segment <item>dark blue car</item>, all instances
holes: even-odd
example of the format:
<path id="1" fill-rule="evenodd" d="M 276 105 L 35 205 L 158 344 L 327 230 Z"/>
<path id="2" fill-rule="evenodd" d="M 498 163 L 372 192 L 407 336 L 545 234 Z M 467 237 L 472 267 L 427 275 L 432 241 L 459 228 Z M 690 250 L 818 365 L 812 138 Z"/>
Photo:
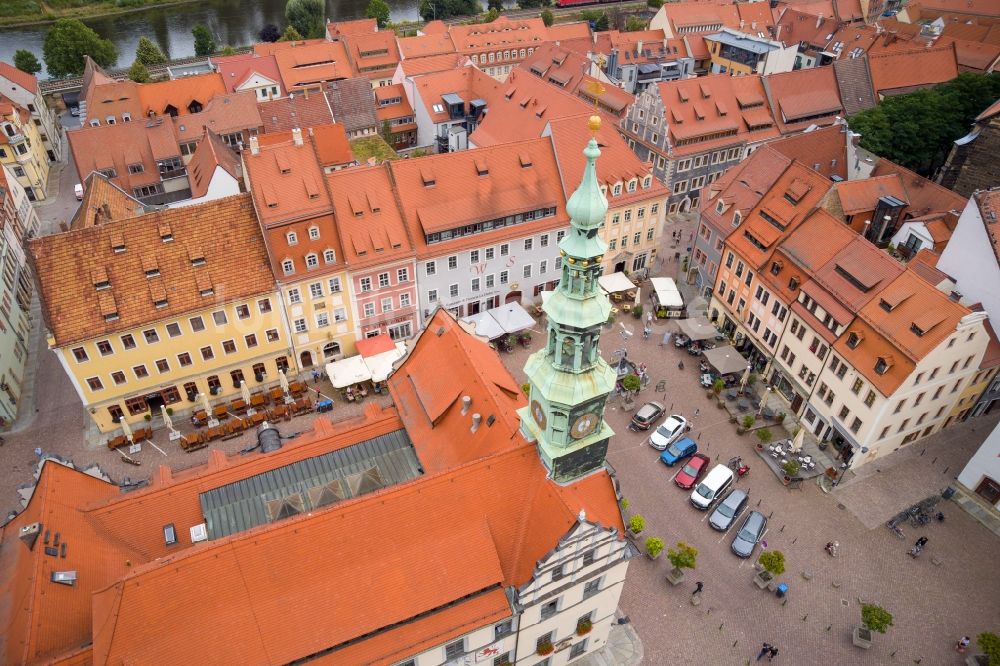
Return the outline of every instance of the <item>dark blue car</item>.
<path id="1" fill-rule="evenodd" d="M 671 466 L 697 452 L 697 445 L 695 441 L 690 438 L 685 437 L 667 447 L 660 455 L 660 460 L 666 465 Z"/>

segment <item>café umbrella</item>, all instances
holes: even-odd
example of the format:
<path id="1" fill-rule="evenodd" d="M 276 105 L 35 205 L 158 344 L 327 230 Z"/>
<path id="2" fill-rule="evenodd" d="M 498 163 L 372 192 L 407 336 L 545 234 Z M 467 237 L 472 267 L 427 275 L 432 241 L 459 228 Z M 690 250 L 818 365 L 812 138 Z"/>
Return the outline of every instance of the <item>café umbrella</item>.
<path id="1" fill-rule="evenodd" d="M 161 414 L 163 419 L 164 423 L 169 430 L 174 430 L 172 420 L 170 416 L 167 411 L 167 407 L 164 405 L 160 405 Z"/>
<path id="2" fill-rule="evenodd" d="M 762 413 L 767 406 L 767 402 L 769 395 L 770 388 L 768 391 L 763 391 L 761 399 L 758 408 L 758 414 Z"/>
<path id="3" fill-rule="evenodd" d="M 750 372 L 752 367 L 748 364 L 741 378 L 740 385 L 740 392 L 744 391 L 749 380 Z"/>
<path id="4" fill-rule="evenodd" d="M 249 405 L 251 401 L 251 395 L 249 387 L 245 381 L 241 381 L 240 388 L 242 400 L 248 405 Z"/>
<path id="5" fill-rule="evenodd" d="M 212 413 L 212 409 L 209 403 L 207 394 L 202 393 L 200 396 L 202 401 L 202 405 L 206 415 L 210 417 Z"/>
<path id="6" fill-rule="evenodd" d="M 134 442 L 134 437 L 128 422 L 123 419 L 121 422 L 123 432 L 123 436 L 130 442 Z"/>
<path id="7" fill-rule="evenodd" d="M 286 394 L 289 393 L 289 383 L 286 375 L 284 370 L 279 372 L 279 379 L 282 391 Z"/>
<path id="8" fill-rule="evenodd" d="M 793 439 L 791 446 L 792 452 L 796 453 L 801 452 L 803 446 L 804 440 L 805 429 L 801 427 L 798 430 L 798 431 Z"/>

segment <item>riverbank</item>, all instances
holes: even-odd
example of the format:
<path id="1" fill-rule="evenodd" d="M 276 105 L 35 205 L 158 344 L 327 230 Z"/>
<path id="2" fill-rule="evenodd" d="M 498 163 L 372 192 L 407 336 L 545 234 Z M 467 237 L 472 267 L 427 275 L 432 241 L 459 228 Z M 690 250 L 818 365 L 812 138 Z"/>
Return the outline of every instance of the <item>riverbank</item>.
<path id="1" fill-rule="evenodd" d="M 120 6 L 116 0 L 94 0 L 84 5 L 74 5 L 81 0 L 0 0 L 0 28 L 28 27 L 53 23 L 61 18 L 84 19 L 97 18 L 139 12 L 154 8 L 161 8 L 194 3 L 198 0 L 130 0 L 127 6 Z"/>

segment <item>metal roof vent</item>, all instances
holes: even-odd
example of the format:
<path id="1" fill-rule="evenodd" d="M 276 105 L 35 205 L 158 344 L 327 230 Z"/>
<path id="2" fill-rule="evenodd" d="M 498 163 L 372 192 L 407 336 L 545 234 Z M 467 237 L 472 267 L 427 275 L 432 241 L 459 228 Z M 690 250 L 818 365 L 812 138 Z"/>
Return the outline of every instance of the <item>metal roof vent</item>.
<path id="1" fill-rule="evenodd" d="M 192 526 L 190 529 L 190 534 L 192 543 L 196 543 L 206 541 L 208 538 L 206 523 L 202 523 Z"/>
<path id="2" fill-rule="evenodd" d="M 462 397 L 462 405 L 461 414 L 464 415 L 470 410 L 472 401 L 471 397 L 467 395 Z"/>
<path id="3" fill-rule="evenodd" d="M 19 539 L 23 541 L 28 547 L 31 551 L 41 531 L 41 523 L 36 522 L 20 528 L 18 535 Z"/>
<path id="4" fill-rule="evenodd" d="M 77 578 L 77 571 L 53 571 L 51 574 L 51 582 L 70 586 L 74 586 Z"/>
<path id="5" fill-rule="evenodd" d="M 471 432 L 475 433 L 479 429 L 482 418 L 479 413 L 472 414 L 472 421 Z"/>
<path id="6" fill-rule="evenodd" d="M 280 432 L 273 426 L 264 421 L 257 433 L 257 439 L 263 453 L 270 453 L 281 448 Z"/>

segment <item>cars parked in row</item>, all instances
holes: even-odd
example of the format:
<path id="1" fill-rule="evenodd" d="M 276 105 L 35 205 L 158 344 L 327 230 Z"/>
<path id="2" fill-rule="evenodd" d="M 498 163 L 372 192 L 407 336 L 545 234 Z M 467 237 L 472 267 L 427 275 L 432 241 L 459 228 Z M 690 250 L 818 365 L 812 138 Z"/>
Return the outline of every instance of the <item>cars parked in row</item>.
<path id="1" fill-rule="evenodd" d="M 743 522 L 731 545 L 732 552 L 738 556 L 745 559 L 751 557 L 758 543 L 762 538 L 766 531 L 767 519 L 763 514 L 757 511 L 752 511 Z"/>
<path id="2" fill-rule="evenodd" d="M 689 428 L 688 422 L 683 416 L 677 415 L 672 415 L 667 417 L 661 425 L 654 430 L 649 439 L 650 446 L 661 451 L 667 449 L 669 445 L 678 440 Z"/>
<path id="3" fill-rule="evenodd" d="M 683 489 L 689 489 L 693 488 L 710 463 L 710 459 L 702 453 L 695 453 L 675 476 L 674 481 L 677 486 Z"/>
<path id="4" fill-rule="evenodd" d="M 723 532 L 729 529 L 745 509 L 749 500 L 749 496 L 747 492 L 739 488 L 735 488 L 728 493 L 724 498 L 720 500 L 715 509 L 710 516 L 708 521 L 710 526 L 714 529 Z"/>
<path id="5" fill-rule="evenodd" d="M 635 413 L 628 428 L 632 431 L 647 431 L 656 420 L 665 413 L 665 407 L 660 403 L 653 400 L 642 405 Z"/>
<path id="6" fill-rule="evenodd" d="M 678 462 L 696 453 L 697 451 L 697 445 L 695 441 L 690 438 L 686 437 L 669 445 L 659 456 L 661 461 L 668 466 L 672 466 Z"/>
<path id="7" fill-rule="evenodd" d="M 691 504 L 701 510 L 707 510 L 716 498 L 727 489 L 734 479 L 733 471 L 723 464 L 717 464 L 695 488 L 690 497 Z"/>

